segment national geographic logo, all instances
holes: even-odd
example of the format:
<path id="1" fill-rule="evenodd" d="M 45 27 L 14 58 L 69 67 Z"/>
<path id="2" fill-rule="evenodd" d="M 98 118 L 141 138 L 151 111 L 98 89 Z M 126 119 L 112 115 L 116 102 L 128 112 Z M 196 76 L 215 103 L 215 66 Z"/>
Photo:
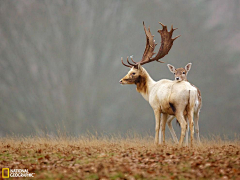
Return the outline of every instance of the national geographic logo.
<path id="1" fill-rule="evenodd" d="M 2 178 L 9 178 L 9 168 L 2 168 Z"/>
<path id="2" fill-rule="evenodd" d="M 34 177 L 34 174 L 36 173 L 30 173 L 29 174 L 28 169 L 16 169 L 2 168 L 2 178 L 17 177 Z"/>

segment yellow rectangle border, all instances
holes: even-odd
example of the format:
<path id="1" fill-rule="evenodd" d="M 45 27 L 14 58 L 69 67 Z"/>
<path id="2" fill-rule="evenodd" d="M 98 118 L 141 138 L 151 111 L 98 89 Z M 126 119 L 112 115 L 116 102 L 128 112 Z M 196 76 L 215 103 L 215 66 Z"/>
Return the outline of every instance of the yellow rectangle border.
<path id="1" fill-rule="evenodd" d="M 2 178 L 9 178 L 9 168 L 2 168 Z M 4 171 L 7 170 L 8 171 L 8 175 L 6 176 L 4 176 Z"/>

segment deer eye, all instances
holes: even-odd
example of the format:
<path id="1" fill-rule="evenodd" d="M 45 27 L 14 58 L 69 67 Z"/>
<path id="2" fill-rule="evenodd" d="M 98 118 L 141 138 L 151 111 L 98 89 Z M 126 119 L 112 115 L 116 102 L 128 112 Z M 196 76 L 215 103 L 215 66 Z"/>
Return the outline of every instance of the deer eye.
<path id="1" fill-rule="evenodd" d="M 185 74 L 185 72 L 182 73 Z"/>
<path id="2" fill-rule="evenodd" d="M 132 73 L 132 75 L 135 75 L 137 73 Z"/>

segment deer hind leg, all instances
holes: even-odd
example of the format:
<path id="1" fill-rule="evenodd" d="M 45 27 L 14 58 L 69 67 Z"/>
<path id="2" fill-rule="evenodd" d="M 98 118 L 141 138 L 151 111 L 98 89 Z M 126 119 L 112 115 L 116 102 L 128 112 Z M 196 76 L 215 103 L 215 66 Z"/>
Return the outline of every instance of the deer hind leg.
<path id="1" fill-rule="evenodd" d="M 188 116 L 187 114 L 188 117 L 189 125 L 191 133 L 191 148 L 193 146 L 194 134 L 194 129 L 193 125 L 194 127 L 193 122 L 193 111 L 189 110 L 191 111 L 188 111 Z"/>
<path id="2" fill-rule="evenodd" d="M 179 146 L 181 147 L 183 143 L 183 139 L 184 139 L 186 133 L 187 123 L 183 115 L 183 111 L 180 111 L 176 113 L 176 117 L 179 123 L 180 123 L 181 129 L 181 134 L 179 142 Z"/>
<path id="3" fill-rule="evenodd" d="M 160 128 L 161 116 L 160 118 L 161 111 L 159 110 L 154 110 L 156 124 L 155 125 L 155 139 L 154 144 L 156 144 L 157 145 L 159 141 L 159 132 Z"/>
<path id="4" fill-rule="evenodd" d="M 169 129 L 173 139 L 175 143 L 178 143 L 178 140 L 174 130 L 172 126 L 172 120 L 176 117 L 172 116 L 168 116 L 167 123 Z"/>
<path id="5" fill-rule="evenodd" d="M 188 142 L 189 128 L 189 124 L 187 123 L 187 126 L 185 140 L 185 145 L 188 146 Z M 187 115 L 186 117 L 185 115 L 185 120 L 187 120 Z M 185 121 L 187 122 L 189 121 Z"/>
<path id="6" fill-rule="evenodd" d="M 163 140 L 163 144 L 165 144 L 165 129 L 168 115 L 166 114 L 162 114 L 162 134 Z"/>
<path id="7" fill-rule="evenodd" d="M 162 144 L 162 120 L 160 124 L 159 137 L 159 143 Z"/>
<path id="8" fill-rule="evenodd" d="M 199 119 L 199 112 L 200 111 L 194 113 L 194 121 L 196 134 L 198 143 L 200 143 L 199 129 L 198 121 Z"/>

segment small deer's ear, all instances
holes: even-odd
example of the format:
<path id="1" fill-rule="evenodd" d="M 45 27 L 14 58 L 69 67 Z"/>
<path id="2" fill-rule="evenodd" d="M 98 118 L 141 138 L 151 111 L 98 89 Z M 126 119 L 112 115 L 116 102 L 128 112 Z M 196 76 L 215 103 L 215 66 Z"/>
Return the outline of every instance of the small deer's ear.
<path id="1" fill-rule="evenodd" d="M 187 72 L 190 71 L 192 63 L 188 63 L 185 67 L 185 69 Z"/>
<path id="2" fill-rule="evenodd" d="M 169 69 L 172 73 L 175 73 L 175 67 L 170 64 L 167 64 L 167 65 Z"/>

